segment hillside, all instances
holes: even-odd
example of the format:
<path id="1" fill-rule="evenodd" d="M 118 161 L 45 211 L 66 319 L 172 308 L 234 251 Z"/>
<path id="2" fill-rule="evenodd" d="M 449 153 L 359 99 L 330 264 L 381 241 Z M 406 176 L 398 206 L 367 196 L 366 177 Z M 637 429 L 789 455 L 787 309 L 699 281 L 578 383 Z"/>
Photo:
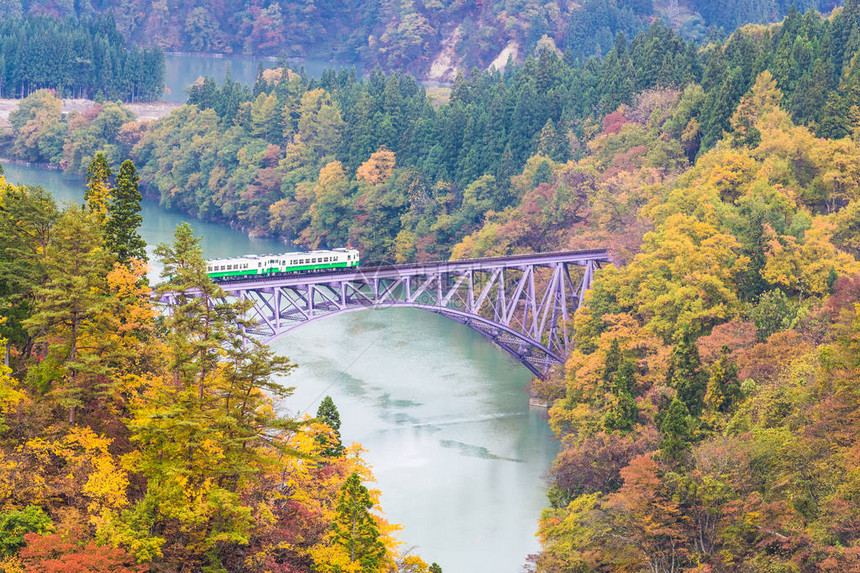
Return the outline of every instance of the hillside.
<path id="1" fill-rule="evenodd" d="M 651 145 L 637 134 L 632 140 L 647 146 L 646 160 L 658 178 L 682 170 L 730 131 L 732 112 L 762 71 L 771 71 L 793 121 L 821 137 L 841 138 L 851 133 L 860 77 L 853 38 L 860 35 L 860 9 L 853 5 L 829 18 L 792 11 L 780 25 L 744 27 L 722 43 L 701 50 L 658 22 L 627 43 L 621 35 L 605 58 L 569 63 L 548 50 L 504 72 L 481 72 L 455 82 L 449 103 L 436 108 L 412 76 L 376 72 L 364 81 L 345 71 L 314 80 L 280 69 L 266 71 L 252 91 L 229 81 L 220 87 L 208 79 L 191 90 L 189 103 L 158 122 L 136 123 L 128 110 L 109 101 L 83 114 L 60 115 L 60 102 L 48 92 L 36 92 L 9 116 L 14 133 L 9 153 L 22 160 L 48 163 L 82 173 L 95 153 L 102 150 L 112 162 L 130 156 L 139 165 L 144 188 L 168 206 L 205 218 L 230 221 L 256 234 L 270 234 L 311 247 L 353 244 L 373 260 L 404 261 L 446 256 L 461 239 L 514 208 L 564 163 L 598 153 L 601 131 L 616 132 L 627 123 L 661 119 L 661 137 Z M 586 215 L 583 197 L 557 224 L 561 228 Z M 548 245 L 531 242 L 505 248 L 540 250 Z M 830 201 L 821 191 L 820 205 Z"/>
<path id="2" fill-rule="evenodd" d="M 200 240 L 186 223 L 178 226 L 172 242 L 158 245 L 154 252 L 164 266 L 163 281 L 155 290 L 148 285 L 145 245 L 139 234 L 141 201 L 134 164 L 125 160 L 114 178 L 101 154 L 90 165 L 84 205 L 60 206 L 43 188 L 11 185 L 0 175 L 0 344 L 5 358 L 0 371 L 0 569 L 6 573 L 188 571 L 378 573 L 397 571 L 431 572 L 419 557 L 400 553 L 394 532 L 400 528 L 379 516 L 379 492 L 362 484 L 374 481 L 358 444 L 341 443 L 339 412 L 330 397 L 323 398 L 316 416 L 286 417 L 275 406 L 293 392 L 282 380 L 297 366 L 254 339 L 243 340 L 247 304 L 225 301 L 225 293 L 208 278 Z M 152 292 L 177 292 L 178 303 L 169 315 L 153 304 Z"/>
<path id="3" fill-rule="evenodd" d="M 114 3 L 103 0 L 64 3 L 51 0 L 14 0 L 4 3 L 8 17 L 23 13 L 81 17 L 111 11 L 123 35 L 138 45 L 157 45 L 172 51 L 231 53 L 326 57 L 344 61 L 361 61 L 368 70 L 378 65 L 387 70 L 409 71 L 421 77 L 451 78 L 453 69 L 487 68 L 508 47 L 516 46 L 514 60 L 523 61 L 539 44 L 575 57 L 609 53 L 618 32 L 632 37 L 658 19 L 667 21 L 687 39 L 718 38 L 747 23 L 766 23 L 779 21 L 793 4 L 801 12 L 811 9 L 828 12 L 841 2 L 834 0 L 736 0 L 716 3 L 703 0 L 587 0 L 580 2 L 521 0 L 422 0 L 402 2 L 383 0 L 379 2 L 322 0 L 313 3 L 244 1 L 227 3 L 211 0 L 189 3 L 172 0 L 122 0 Z"/>
<path id="4" fill-rule="evenodd" d="M 262 73 L 254 89 L 205 79 L 191 90 L 188 104 L 155 122 L 137 123 L 123 106 L 109 101 L 83 114 L 60 115 L 60 101 L 45 89 L 34 92 L 11 116 L 11 154 L 84 172 L 101 151 L 112 164 L 129 155 L 140 167 L 141 183 L 164 204 L 206 218 L 225 220 L 311 247 L 350 245 L 361 249 L 363 261 L 416 261 L 608 246 L 618 264 L 599 271 L 583 307 L 566 326 L 575 333 L 576 346 L 564 367 L 533 387 L 550 405 L 550 422 L 562 443 L 539 533 L 544 549 L 532 562 L 539 573 L 571 573 L 592 570 L 718 572 L 840 572 L 860 569 L 860 240 L 860 3 L 853 0 L 831 14 L 788 10 L 779 24 L 743 26 L 728 37 L 702 47 L 657 21 L 633 37 L 616 35 L 604 57 L 571 60 L 546 49 L 503 71 L 478 71 L 454 82 L 449 102 L 435 107 L 414 76 L 376 71 L 363 80 L 344 70 L 313 80 L 282 67 Z M 26 318 L 10 340 L 45 340 L 40 322 Z M 29 381 L 52 375 L 51 362 L 42 362 Z M 63 414 L 73 402 L 57 402 L 50 415 Z M 130 528 L 134 514 L 119 514 L 115 522 Z M 133 548 L 129 539 L 113 536 L 112 543 Z M 312 548 L 304 547 L 288 559 L 308 557 Z M 156 468 L 155 446 L 144 450 Z M 157 384 L 155 398 L 171 389 Z"/>

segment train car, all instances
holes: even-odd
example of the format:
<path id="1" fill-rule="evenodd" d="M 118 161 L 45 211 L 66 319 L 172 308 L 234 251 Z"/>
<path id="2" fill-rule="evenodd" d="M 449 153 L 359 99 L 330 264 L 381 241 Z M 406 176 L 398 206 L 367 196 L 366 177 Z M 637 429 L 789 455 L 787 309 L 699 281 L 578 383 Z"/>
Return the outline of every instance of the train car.
<path id="1" fill-rule="evenodd" d="M 357 267 L 360 261 L 359 253 L 356 249 L 336 248 L 338 249 L 265 255 L 253 255 L 224 259 L 207 260 L 207 274 L 214 280 L 230 280 L 288 273 L 301 273 L 343 269 Z"/>

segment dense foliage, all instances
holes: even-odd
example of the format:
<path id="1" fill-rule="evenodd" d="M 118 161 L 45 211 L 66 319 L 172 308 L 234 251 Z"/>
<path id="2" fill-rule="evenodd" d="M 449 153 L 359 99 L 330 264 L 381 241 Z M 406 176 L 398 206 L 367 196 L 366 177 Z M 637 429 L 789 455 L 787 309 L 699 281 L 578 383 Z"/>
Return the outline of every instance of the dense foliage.
<path id="1" fill-rule="evenodd" d="M 371 259 L 400 261 L 446 256 L 460 239 L 482 225 L 487 217 L 517 206 L 539 182 L 548 182 L 555 164 L 587 155 L 601 130 L 617 131 L 636 114 L 651 114 L 663 98 L 681 98 L 662 128 L 663 136 L 649 148 L 649 163 L 660 171 L 682 167 L 713 146 L 731 126 L 731 114 L 760 72 L 770 70 L 794 121 L 832 139 L 851 132 L 860 78 L 857 71 L 860 30 L 860 9 L 854 1 L 830 18 L 790 11 L 783 23 L 769 27 L 746 27 L 724 42 L 701 50 L 658 23 L 628 43 L 621 35 L 604 59 L 592 58 L 582 64 L 564 60 L 549 49 L 504 73 L 478 73 L 455 83 L 449 103 L 435 107 L 417 81 L 405 75 L 375 73 L 362 82 L 349 72 L 329 73 L 317 82 L 282 68 L 262 72 L 252 91 L 229 80 L 219 87 L 212 79 L 199 82 L 191 91 L 188 105 L 152 125 L 132 122 L 125 109 L 109 102 L 89 113 L 60 116 L 58 102 L 42 91 L 32 95 L 10 117 L 14 130 L 13 154 L 31 161 L 45 161 L 81 172 L 98 150 L 114 161 L 129 154 L 140 167 L 140 178 L 148 192 L 159 195 L 163 204 L 206 218 L 229 220 L 255 233 L 271 233 L 310 247 L 354 245 Z M 752 144 L 760 135 L 752 125 L 742 136 Z"/>
<path id="2" fill-rule="evenodd" d="M 548 50 L 503 74 L 477 73 L 454 84 L 450 103 L 434 107 L 419 84 L 407 76 L 374 74 L 364 82 L 343 71 L 316 82 L 281 68 L 263 73 L 253 90 L 203 80 L 191 91 L 190 104 L 152 125 L 133 122 L 114 104 L 60 121 L 56 100 L 43 91 L 32 95 L 13 118 L 15 153 L 84 171 L 101 150 L 114 162 L 130 153 L 141 167 L 141 179 L 170 206 L 290 237 L 310 246 L 357 245 L 371 258 L 410 260 L 450 254 L 456 258 L 608 245 L 619 265 L 603 269 L 571 324 L 577 346 L 562 371 L 533 388 L 550 403 L 551 424 L 563 442 L 539 532 L 544 549 L 533 561 L 537 571 L 558 573 L 595 570 L 832 572 L 860 569 L 858 452 L 860 448 L 860 126 L 860 5 L 854 0 L 828 18 L 792 10 L 778 26 L 745 26 L 724 42 L 699 49 L 658 23 L 629 43 L 620 35 L 605 58 L 576 61 Z M 251 475 L 270 475 L 234 445 L 244 439 L 265 450 L 256 424 L 230 436 L 221 417 L 206 426 L 201 411 L 235 416 L 222 400 L 226 382 L 263 385 L 242 375 L 246 353 L 207 338 L 210 313 L 236 313 L 230 308 L 187 305 L 186 320 L 167 320 L 136 344 L 160 344 L 162 362 L 116 386 L 102 384 L 120 350 L 101 349 L 108 365 L 96 370 L 74 327 L 48 332 L 46 324 L 88 324 L 80 336 L 93 336 L 99 317 L 120 316 L 100 289 L 82 290 L 72 306 L 60 294 L 97 277 L 103 254 L 86 250 L 87 225 L 71 227 L 84 279 L 68 281 L 56 271 L 71 264 L 51 243 L 56 220 L 71 226 L 79 216 L 57 215 L 39 199 L 29 208 L 25 239 L 10 239 L 1 293 L 9 302 L 5 332 L 20 355 L 36 363 L 2 393 L 5 432 L 34 430 L 9 413 L 43 395 L 53 400 L 54 425 L 122 423 L 127 438 L 112 447 L 135 448 L 138 472 L 126 488 L 138 494 L 118 516 L 86 490 L 79 497 L 107 514 L 113 538 L 94 531 L 134 554 L 159 549 L 167 556 L 228 560 L 258 547 L 249 527 L 248 499 L 270 499 L 251 487 Z M 319 493 L 317 473 L 300 482 L 326 500 L 316 540 L 272 558 L 321 561 L 329 550 L 375 568 L 384 531 L 365 513 L 372 499 L 343 464 L 335 487 Z M 158 511 L 177 501 L 170 477 L 186 463 L 163 437 L 171 431 L 202 432 L 205 425 L 224 459 L 224 480 L 210 482 L 229 513 L 215 533 L 184 513 L 165 517 Z M 11 532 L 3 551 L 21 556 L 52 554 L 63 540 L 50 537 L 58 507 L 33 496 L 11 505 L 0 526 Z M 337 410 L 326 400 L 317 414 L 326 424 L 324 435 L 303 433 L 266 411 L 253 422 L 290 432 L 318 456 L 342 459 Z M 193 239 L 180 233 L 176 245 L 160 249 L 174 276 L 216 300 L 219 293 L 177 254 L 194 250 Z M 188 485 L 205 503 L 215 503 L 200 481 L 216 469 L 191 454 Z M 190 421 L 180 429 L 152 412 L 177 408 Z M 195 533 L 193 547 L 161 544 L 174 531 Z M 80 544 L 73 548 L 80 560 L 100 547 Z M 119 423 L 95 407 L 110 410 L 129 409 Z M 264 536 L 261 552 L 283 547 Z M 3 213 L 22 212 L 14 201 L 5 200 Z M 105 555 L 124 568 L 127 554 Z M 81 438 L 62 443 L 73 456 Z M 129 533 L 149 528 L 157 539 Z M 135 362 L 150 360 L 144 345 Z M 237 498 L 240 483 L 254 492 Z M 95 207 L 102 192 L 89 190 Z M 138 384 L 154 388 L 137 396 Z"/>
<path id="3" fill-rule="evenodd" d="M 128 48 L 112 17 L 86 18 L 79 20 L 71 18 L 59 19 L 42 16 L 12 17 L 6 5 L 0 5 L 3 9 L 0 21 L 0 97 L 23 98 L 40 89 L 46 88 L 54 90 L 62 97 L 134 101 L 153 101 L 161 98 L 164 90 L 164 55 L 160 48 Z"/>
<path id="4" fill-rule="evenodd" d="M 857 449 L 860 445 L 860 347 L 860 245 L 857 241 L 860 206 L 860 138 L 822 139 L 792 122 L 772 75 L 764 71 L 734 112 L 727 137 L 688 168 L 679 149 L 667 156 L 658 150 L 685 98 L 676 92 L 643 93 L 635 107 L 620 110 L 589 145 L 589 153 L 577 162 L 553 163 L 550 177 L 527 193 L 516 207 L 496 215 L 454 249 L 455 257 L 612 244 L 624 266 L 603 269 L 573 323 L 577 345 L 562 374 L 536 385 L 537 392 L 553 404 L 550 421 L 564 444 L 552 471 L 551 508 L 543 517 L 540 533 L 546 550 L 535 558 L 538 572 L 567 572 L 597 570 L 719 571 L 848 571 L 860 567 L 860 531 L 857 526 Z"/>
<path id="5" fill-rule="evenodd" d="M 0 366 L 0 569 L 9 572 L 81 571 L 189 571 L 358 572 L 429 571 L 416 556 L 400 556 L 391 525 L 377 515 L 378 494 L 361 483 L 373 480 L 356 444 L 344 448 L 332 423 L 340 423 L 335 405 L 328 399 L 320 419 L 289 419 L 278 414 L 273 401 L 291 394 L 281 381 L 295 366 L 258 342 L 244 339 L 245 304 L 224 302 L 224 293 L 208 279 L 199 242 L 186 224 L 177 229 L 174 242 L 156 247 L 166 279 L 155 291 L 178 293 L 171 313 L 161 313 L 152 303 L 136 227 L 139 222 L 134 166 L 124 161 L 115 182 L 103 156 L 97 155 L 90 168 L 84 206 L 59 208 L 44 189 L 8 185 L 0 176 L 0 345 L 5 351 L 5 365 Z"/>
<path id="6" fill-rule="evenodd" d="M 488 66 L 506 45 L 516 59 L 522 59 L 540 45 L 550 45 L 577 57 L 609 52 L 618 32 L 632 36 L 645 29 L 652 20 L 661 18 L 679 27 L 688 39 L 700 40 L 749 23 L 766 23 L 780 20 L 792 5 L 804 12 L 808 9 L 827 11 L 842 3 L 835 0 L 756 0 L 655 2 L 651 0 L 587 0 L 580 2 L 521 0 L 479 0 L 472 2 L 437 0 L 364 2 L 359 0 L 302 2 L 247 0 L 227 3 L 218 1 L 179 2 L 125 0 L 117 1 L 60 2 L 44 0 L 7 0 L 3 7 L 12 13 L 43 13 L 84 17 L 112 11 L 122 32 L 133 42 L 181 51 L 274 54 L 326 56 L 348 60 L 359 59 L 372 66 L 433 75 L 431 64 L 442 54 L 463 69 Z"/>

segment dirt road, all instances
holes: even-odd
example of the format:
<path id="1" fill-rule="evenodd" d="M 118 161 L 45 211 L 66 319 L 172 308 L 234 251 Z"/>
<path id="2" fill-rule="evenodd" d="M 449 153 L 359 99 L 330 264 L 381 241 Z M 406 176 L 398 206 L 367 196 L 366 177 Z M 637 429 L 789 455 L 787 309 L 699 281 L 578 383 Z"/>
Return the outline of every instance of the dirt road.
<path id="1" fill-rule="evenodd" d="M 181 105 L 176 104 L 161 102 L 145 103 L 124 104 L 125 107 L 135 114 L 139 121 L 149 121 L 161 118 L 167 116 L 172 111 Z M 95 101 L 82 99 L 63 99 L 63 113 L 75 111 L 80 112 L 84 111 L 96 105 Z M 9 99 L 0 99 L 0 125 L 8 125 L 8 121 L 9 113 L 15 109 L 21 100 Z"/>

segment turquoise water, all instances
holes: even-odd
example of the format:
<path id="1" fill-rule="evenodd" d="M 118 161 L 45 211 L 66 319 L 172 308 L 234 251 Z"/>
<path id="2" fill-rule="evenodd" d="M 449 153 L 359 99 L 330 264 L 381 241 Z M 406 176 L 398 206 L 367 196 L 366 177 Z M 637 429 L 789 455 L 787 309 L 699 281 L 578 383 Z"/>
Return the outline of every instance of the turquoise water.
<path id="1" fill-rule="evenodd" d="M 381 503 L 387 519 L 405 526 L 399 537 L 427 561 L 437 561 L 446 573 L 514 573 L 520 571 L 527 555 L 540 549 L 535 535 L 539 513 L 546 504 L 543 478 L 558 450 L 541 410 L 529 409 L 526 390 L 530 373 L 511 357 L 468 328 L 431 313 L 410 309 L 385 309 L 350 313 L 316 322 L 276 340 L 271 346 L 298 363 L 299 369 L 284 382 L 296 387 L 294 395 L 279 405 L 289 414 L 315 413 L 321 399 L 330 394 L 340 410 L 343 441 L 361 443 L 382 492 Z M 206 258 L 295 250 L 271 239 L 252 239 L 228 226 L 204 222 L 160 208 L 154 201 L 144 201 L 142 235 L 150 246 L 171 240 L 176 225 L 186 220 L 202 238 Z M 8 181 L 42 186 L 52 191 L 61 202 L 82 202 L 84 179 L 44 169 L 6 163 L 4 167 Z"/>
<path id="2" fill-rule="evenodd" d="M 277 66 L 277 59 L 269 57 L 229 55 L 217 56 L 199 54 L 167 54 L 165 58 L 165 89 L 164 101 L 172 103 L 185 103 L 187 99 L 187 87 L 199 77 L 214 77 L 219 84 L 223 81 L 229 68 L 233 80 L 253 88 L 259 65 L 266 69 Z M 323 71 L 327 69 L 351 68 L 353 64 L 342 64 L 313 59 L 289 60 L 291 68 L 298 72 L 302 68 L 309 77 L 320 77 Z"/>

